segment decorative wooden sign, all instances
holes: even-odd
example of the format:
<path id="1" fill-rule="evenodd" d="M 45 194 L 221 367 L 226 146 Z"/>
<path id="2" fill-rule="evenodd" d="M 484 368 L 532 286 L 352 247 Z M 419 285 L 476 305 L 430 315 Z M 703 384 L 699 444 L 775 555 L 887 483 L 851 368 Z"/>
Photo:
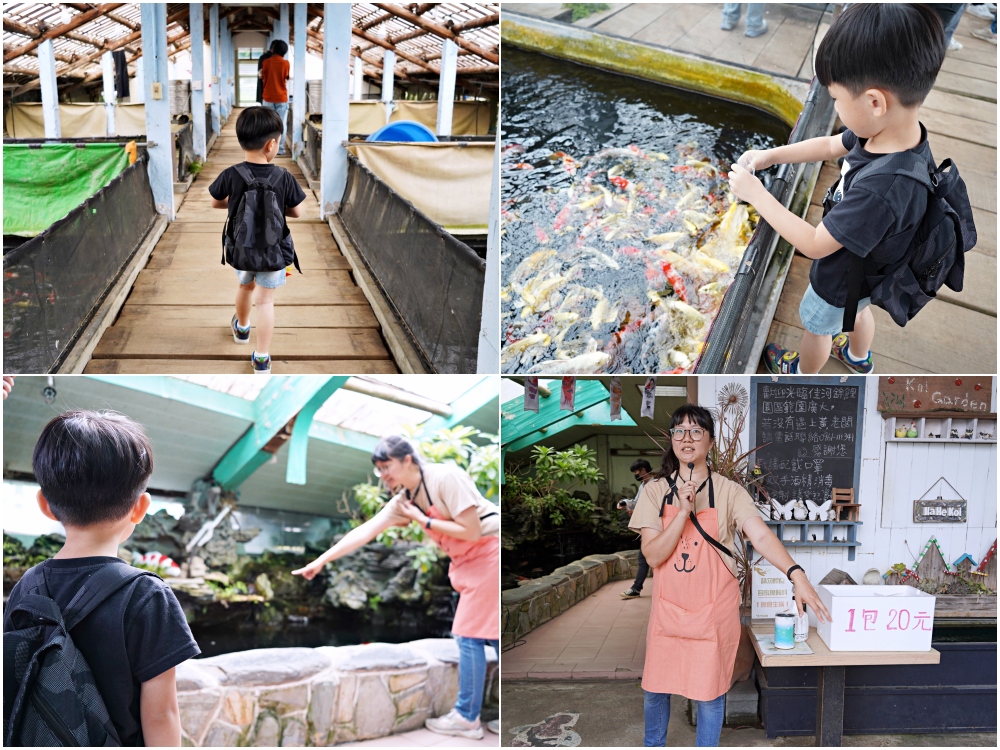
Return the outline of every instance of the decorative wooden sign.
<path id="1" fill-rule="evenodd" d="M 751 615 L 752 619 L 773 619 L 778 612 L 792 611 L 793 607 L 792 597 L 793 591 L 793 586 L 787 577 L 773 566 L 767 563 L 760 563 L 752 567 L 752 602 Z"/>
<path id="2" fill-rule="evenodd" d="M 964 412 L 974 414 L 991 414 L 991 378 L 980 376 L 883 376 L 878 379 L 878 411 L 896 414 L 929 414 L 935 412 Z"/>
<path id="3" fill-rule="evenodd" d="M 939 498 L 931 500 L 914 500 L 913 519 L 915 523 L 945 523 L 949 522 L 964 523 L 967 519 L 967 501 L 963 499 L 959 500 L 944 500 Z"/>

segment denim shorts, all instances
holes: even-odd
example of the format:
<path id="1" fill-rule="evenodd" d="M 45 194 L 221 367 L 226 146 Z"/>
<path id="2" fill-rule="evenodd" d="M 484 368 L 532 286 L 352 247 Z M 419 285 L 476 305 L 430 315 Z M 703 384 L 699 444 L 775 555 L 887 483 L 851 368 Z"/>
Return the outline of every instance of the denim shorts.
<path id="1" fill-rule="evenodd" d="M 834 336 L 843 331 L 844 308 L 839 308 L 829 304 L 815 292 L 810 284 L 807 288 L 800 304 L 799 310 L 800 318 L 805 329 L 815 335 L 825 335 Z M 858 304 L 858 312 L 869 306 L 871 302 L 870 298 L 862 298 Z"/>
<path id="2" fill-rule="evenodd" d="M 274 289 L 286 284 L 286 269 L 270 272 L 252 272 L 236 270 L 236 272 L 240 285 L 247 285 L 254 283 L 258 286 L 265 288 Z"/>

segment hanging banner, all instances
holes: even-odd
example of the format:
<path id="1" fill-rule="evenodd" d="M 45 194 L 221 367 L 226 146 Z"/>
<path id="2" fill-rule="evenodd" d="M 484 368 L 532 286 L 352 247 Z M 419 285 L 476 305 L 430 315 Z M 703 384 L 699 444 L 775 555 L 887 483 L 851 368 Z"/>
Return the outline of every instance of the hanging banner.
<path id="1" fill-rule="evenodd" d="M 539 409 L 538 402 L 538 376 L 526 376 L 524 383 L 524 411 L 532 411 L 537 413 Z"/>
<path id="2" fill-rule="evenodd" d="M 621 379 L 618 377 L 613 377 L 610 382 L 610 420 L 621 420 L 621 410 L 622 392 Z"/>
<path id="3" fill-rule="evenodd" d="M 646 381 L 643 392 L 641 412 L 642 417 L 654 418 L 654 408 L 656 384 L 656 377 L 649 377 Z"/>
<path id="4" fill-rule="evenodd" d="M 574 411 L 575 397 L 575 389 L 576 377 L 562 377 L 562 383 L 560 405 L 560 410 Z"/>

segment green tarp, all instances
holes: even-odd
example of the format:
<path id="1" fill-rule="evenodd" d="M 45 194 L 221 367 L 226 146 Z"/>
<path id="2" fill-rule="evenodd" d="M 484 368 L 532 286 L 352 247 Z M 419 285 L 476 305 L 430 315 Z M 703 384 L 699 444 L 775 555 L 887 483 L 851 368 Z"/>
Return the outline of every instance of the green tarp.
<path id="1" fill-rule="evenodd" d="M 34 237 L 62 218 L 105 186 L 129 165 L 129 155 L 120 143 L 88 143 L 82 149 L 73 144 L 45 144 L 38 148 L 32 148 L 25 144 L 4 144 L 3 152 L 3 234 Z"/>

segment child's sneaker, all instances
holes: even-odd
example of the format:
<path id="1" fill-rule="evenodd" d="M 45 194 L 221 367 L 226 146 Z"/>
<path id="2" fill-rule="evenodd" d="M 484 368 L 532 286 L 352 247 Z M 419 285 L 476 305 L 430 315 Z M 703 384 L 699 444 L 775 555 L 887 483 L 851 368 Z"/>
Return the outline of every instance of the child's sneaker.
<path id="1" fill-rule="evenodd" d="M 260 374 L 267 375 L 271 374 L 271 358 L 269 354 L 259 357 L 255 351 L 252 356 L 251 359 L 254 374 Z"/>
<path id="2" fill-rule="evenodd" d="M 776 374 L 798 374 L 799 356 L 798 352 L 782 349 L 775 344 L 768 344 L 764 351 L 764 358 L 765 364 L 769 372 Z"/>
<path id="3" fill-rule="evenodd" d="M 438 718 L 429 718 L 425 720 L 426 728 L 436 733 L 478 740 L 483 738 L 483 731 L 478 718 L 471 722 L 462 716 L 453 708 L 449 713 Z"/>
<path id="4" fill-rule="evenodd" d="M 238 344 L 245 344 L 249 342 L 250 334 L 250 326 L 248 326 L 244 329 L 238 325 L 238 316 L 234 314 L 231 323 L 234 341 Z"/>
<path id="5" fill-rule="evenodd" d="M 849 349 L 849 336 L 843 332 L 836 335 L 832 341 L 831 356 L 842 362 L 851 370 L 860 374 L 872 374 L 874 369 L 872 354 L 870 350 L 865 360 L 861 362 L 856 361 L 850 354 Z"/>

